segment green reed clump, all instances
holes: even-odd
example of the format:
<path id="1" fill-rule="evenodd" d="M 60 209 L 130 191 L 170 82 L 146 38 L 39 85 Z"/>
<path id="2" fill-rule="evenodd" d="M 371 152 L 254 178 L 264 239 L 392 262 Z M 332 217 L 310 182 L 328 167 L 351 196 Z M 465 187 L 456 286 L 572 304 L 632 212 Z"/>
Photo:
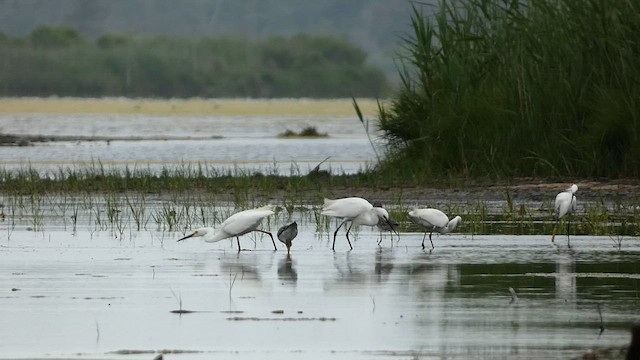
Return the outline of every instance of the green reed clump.
<path id="1" fill-rule="evenodd" d="M 435 176 L 579 176 L 636 177 L 640 175 L 640 86 L 640 47 L 637 40 L 640 36 L 640 5 L 637 1 L 619 0 L 550 0 L 526 1 L 479 0 L 441 0 L 435 13 L 427 14 L 417 6 L 411 19 L 413 32 L 403 40 L 401 84 L 393 99 L 379 106 L 379 124 L 390 145 L 380 171 L 387 177 L 426 179 Z"/>

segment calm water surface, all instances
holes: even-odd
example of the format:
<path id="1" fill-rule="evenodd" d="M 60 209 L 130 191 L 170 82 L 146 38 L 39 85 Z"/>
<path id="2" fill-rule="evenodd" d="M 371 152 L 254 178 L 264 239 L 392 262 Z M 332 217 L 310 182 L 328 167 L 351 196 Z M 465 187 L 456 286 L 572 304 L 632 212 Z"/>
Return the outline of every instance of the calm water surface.
<path id="1" fill-rule="evenodd" d="M 322 169 L 330 169 L 335 173 L 354 173 L 367 167 L 375 160 L 375 154 L 359 121 L 353 116 L 335 116 L 331 117 L 313 116 L 265 116 L 243 117 L 235 116 L 179 117 L 127 115 L 67 115 L 27 114 L 0 116 L 0 131 L 7 134 L 27 135 L 105 137 L 120 139 L 112 141 L 67 141 L 39 143 L 26 147 L 0 147 L 0 162 L 6 168 L 21 168 L 32 166 L 42 170 L 57 170 L 61 168 L 90 165 L 99 163 L 108 167 L 150 170 L 156 172 L 163 168 L 195 163 L 210 166 L 221 171 L 234 170 L 272 172 L 283 174 L 305 174 L 323 160 L 329 158 Z M 307 126 L 313 126 L 321 133 L 328 133 L 328 138 L 282 139 L 277 136 L 287 130 L 298 132 Z M 141 140 L 121 140 L 124 138 L 144 138 Z"/>
<path id="2" fill-rule="evenodd" d="M 247 251 L 237 252 L 235 240 L 209 244 L 196 239 L 176 243 L 182 233 L 151 230 L 129 231 L 120 239 L 110 231 L 96 231 L 80 225 L 75 231 L 55 223 L 39 231 L 30 231 L 26 225 L 5 229 L 0 241 L 0 358 L 150 359 L 160 352 L 168 353 L 165 358 L 188 359 L 224 358 L 243 359 L 262 357 L 286 359 L 456 358 L 563 359 L 579 356 L 590 349 L 628 344 L 630 323 L 639 316 L 640 243 L 630 240 L 618 252 L 608 237 L 575 237 L 569 250 L 561 237 L 557 247 L 551 246 L 549 236 L 474 236 L 456 233 L 435 239 L 436 250 L 424 251 L 420 246 L 423 234 L 403 233 L 392 245 L 388 234 L 378 247 L 378 232 L 362 228 L 351 252 L 342 234 L 338 239 L 335 252 L 331 250 L 330 233 L 316 232 L 315 225 L 302 225 L 289 258 L 281 245 L 275 252 L 268 237 L 242 236 L 241 245 Z M 519 299 L 514 303 L 507 288 L 513 287 Z M 606 330 L 600 334 L 599 307 Z M 183 309 L 195 312 L 180 314 L 171 311 Z"/>

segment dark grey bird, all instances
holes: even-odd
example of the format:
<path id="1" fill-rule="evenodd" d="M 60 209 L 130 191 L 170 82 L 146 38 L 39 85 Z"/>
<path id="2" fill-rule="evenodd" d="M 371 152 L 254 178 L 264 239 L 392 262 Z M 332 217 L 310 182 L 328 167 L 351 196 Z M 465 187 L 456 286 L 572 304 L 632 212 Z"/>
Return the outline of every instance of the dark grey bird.
<path id="1" fill-rule="evenodd" d="M 395 231 L 397 235 L 396 228 L 400 225 L 395 221 L 389 218 L 388 222 L 381 219 L 380 219 L 377 225 L 376 225 L 378 229 L 380 232 L 380 238 L 378 242 L 379 246 L 382 241 L 382 233 L 385 232 L 390 232 L 391 234 L 391 240 L 393 243 L 393 234 Z"/>
<path id="2" fill-rule="evenodd" d="M 399 225 L 398 223 L 390 218 L 386 221 L 381 218 L 378 222 L 376 226 L 380 233 L 380 238 L 378 242 L 379 246 L 382 241 L 382 232 L 391 232 L 391 241 L 393 245 L 393 233 L 397 234 L 399 240 L 399 235 L 396 230 Z M 374 202 L 372 205 L 375 207 L 379 207 L 382 208 L 382 202 Z"/>
<path id="3" fill-rule="evenodd" d="M 293 223 L 283 226 L 277 231 L 277 236 L 280 241 L 286 245 L 288 253 L 290 253 L 290 249 L 292 245 L 292 240 L 296 237 L 298 233 L 297 222 L 294 221 Z"/>

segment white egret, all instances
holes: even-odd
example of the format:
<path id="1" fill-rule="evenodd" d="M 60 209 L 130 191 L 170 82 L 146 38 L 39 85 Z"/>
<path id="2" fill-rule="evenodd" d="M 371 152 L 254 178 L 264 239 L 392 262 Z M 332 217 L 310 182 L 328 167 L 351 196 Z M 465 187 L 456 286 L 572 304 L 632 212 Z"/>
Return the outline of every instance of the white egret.
<path id="1" fill-rule="evenodd" d="M 204 237 L 205 242 L 217 242 L 229 238 L 236 237 L 239 251 L 241 250 L 239 240 L 239 236 L 252 232 L 259 232 L 264 233 L 270 236 L 275 250 L 277 250 L 272 234 L 269 232 L 257 229 L 264 218 L 274 214 L 274 205 L 268 205 L 258 208 L 241 211 L 232 215 L 221 224 L 217 233 L 213 228 L 209 227 L 198 228 L 190 234 L 178 240 L 179 241 L 194 237 Z"/>
<path id="2" fill-rule="evenodd" d="M 389 222 L 389 216 L 387 211 L 380 207 L 375 207 L 365 199 L 357 197 L 350 197 L 338 199 L 325 199 L 321 213 L 323 215 L 339 218 L 343 220 L 334 232 L 332 249 L 335 250 L 335 242 L 338 230 L 347 222 L 352 222 L 346 233 L 347 240 L 351 249 L 353 249 L 348 235 L 351 229 L 355 225 L 361 225 L 376 226 L 380 220 Z"/>
<path id="3" fill-rule="evenodd" d="M 572 184 L 571 187 L 567 188 L 565 191 L 558 193 L 555 199 L 555 213 L 556 217 L 557 217 L 552 236 L 552 242 L 554 242 L 556 229 L 560 219 L 566 215 L 568 216 L 567 225 L 567 243 L 570 248 L 570 241 L 569 237 L 570 227 L 570 215 L 576 210 L 577 206 L 577 200 L 575 194 L 579 188 L 576 184 Z"/>
<path id="4" fill-rule="evenodd" d="M 416 209 L 409 212 L 409 217 L 413 222 L 426 228 L 422 243 L 422 248 L 425 248 L 424 242 L 426 238 L 427 231 L 430 231 L 429 238 L 433 250 L 434 246 L 432 240 L 432 233 L 436 232 L 440 234 L 445 234 L 454 230 L 462 220 L 460 216 L 457 216 L 450 220 L 447 215 L 438 209 L 430 208 L 425 208 L 423 209 Z"/>
<path id="5" fill-rule="evenodd" d="M 290 249 L 292 245 L 292 240 L 296 237 L 298 233 L 297 222 L 294 221 L 293 223 L 283 226 L 278 230 L 277 235 L 278 239 L 283 243 L 284 243 L 287 248 L 287 252 L 290 253 Z"/>

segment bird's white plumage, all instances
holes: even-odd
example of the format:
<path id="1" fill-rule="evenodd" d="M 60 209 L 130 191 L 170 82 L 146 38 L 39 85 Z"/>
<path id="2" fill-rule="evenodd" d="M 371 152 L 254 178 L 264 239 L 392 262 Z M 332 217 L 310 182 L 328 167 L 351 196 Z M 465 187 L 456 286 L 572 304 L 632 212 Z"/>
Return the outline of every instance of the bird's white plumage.
<path id="1" fill-rule="evenodd" d="M 204 227 L 196 229 L 190 234 L 178 240 L 179 241 L 194 237 L 203 237 L 206 242 L 216 242 L 233 237 L 238 237 L 253 231 L 256 231 L 268 234 L 271 238 L 275 250 L 276 246 L 271 233 L 258 229 L 263 219 L 274 214 L 274 205 L 268 205 L 260 208 L 241 211 L 232 215 L 223 222 L 219 227 L 217 231 L 210 227 Z M 238 251 L 240 251 L 239 237 L 238 239 Z"/>
<path id="2" fill-rule="evenodd" d="M 348 197 L 339 199 L 325 199 L 321 213 L 323 215 L 339 218 L 343 220 L 334 232 L 333 249 L 335 249 L 335 241 L 338 230 L 347 222 L 352 222 L 345 235 L 350 246 L 352 248 L 349 238 L 349 232 L 353 226 L 361 225 L 376 226 L 380 220 L 387 222 L 389 221 L 389 216 L 387 211 L 381 207 L 375 207 L 368 201 L 362 198 L 356 197 Z"/>
<path id="3" fill-rule="evenodd" d="M 372 207 L 372 208 L 364 212 L 352 219 L 353 225 L 357 225 L 376 226 L 380 220 L 388 219 L 389 217 L 388 213 L 385 209 L 378 207 Z"/>
<path id="4" fill-rule="evenodd" d="M 450 220 L 446 214 L 438 209 L 428 208 L 422 209 L 415 209 L 409 212 L 409 217 L 413 222 L 426 228 L 429 232 L 429 239 L 433 249 L 433 243 L 431 238 L 433 231 L 442 234 L 446 234 L 453 231 L 459 224 L 462 220 L 460 216 L 457 216 Z M 424 248 L 424 243 L 426 235 L 425 231 L 425 237 L 423 237 L 422 247 Z"/>
<path id="5" fill-rule="evenodd" d="M 373 208 L 373 205 L 363 198 L 355 197 L 346 197 L 348 198 L 334 199 L 324 199 L 324 202 L 321 214 L 323 215 L 346 219 L 352 219 Z"/>
<path id="6" fill-rule="evenodd" d="M 274 214 L 273 207 L 271 204 L 263 207 L 241 211 L 232 215 L 221 224 L 217 233 L 213 236 L 209 238 L 205 238 L 205 242 L 216 242 L 224 239 L 243 235 L 258 228 L 264 218 Z"/>
<path id="7" fill-rule="evenodd" d="M 558 218 L 561 218 L 566 215 L 572 213 L 576 210 L 577 206 L 577 201 L 575 195 L 578 189 L 577 185 L 573 184 L 571 187 L 564 191 L 557 194 L 555 201 L 555 212 Z"/>
<path id="8" fill-rule="evenodd" d="M 423 209 L 415 209 L 409 212 L 409 216 L 411 220 L 420 225 L 427 228 L 445 228 L 449 222 L 448 216 L 443 212 L 437 209 L 431 208 L 425 208 Z"/>
<path id="9" fill-rule="evenodd" d="M 554 228 L 552 236 L 552 243 L 554 242 L 557 225 L 561 218 L 567 215 L 569 215 L 576 211 L 577 206 L 577 202 L 575 194 L 578 190 L 578 186 L 576 184 L 572 184 L 569 188 L 562 192 L 558 193 L 555 199 L 555 206 L 554 208 L 557 219 L 556 225 Z M 570 246 L 570 222 L 571 217 L 570 216 L 567 222 L 567 242 L 569 248 Z"/>

